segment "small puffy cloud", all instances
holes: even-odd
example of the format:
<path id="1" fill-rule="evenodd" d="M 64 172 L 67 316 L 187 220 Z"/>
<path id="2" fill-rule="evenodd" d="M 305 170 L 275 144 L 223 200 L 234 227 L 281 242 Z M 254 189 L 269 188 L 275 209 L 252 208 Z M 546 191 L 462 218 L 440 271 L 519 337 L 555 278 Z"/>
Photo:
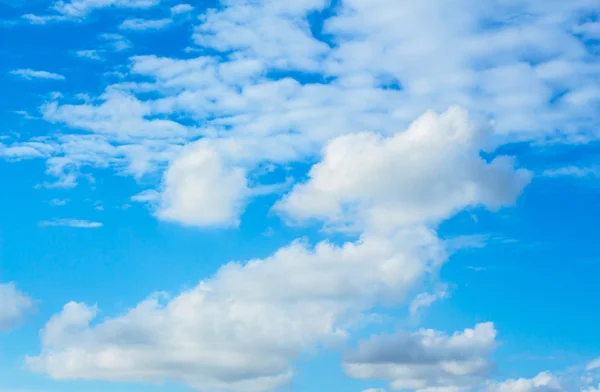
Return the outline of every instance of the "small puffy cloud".
<path id="1" fill-rule="evenodd" d="M 35 308 L 31 298 L 18 290 L 14 283 L 0 283 L 0 332 L 5 332 L 15 327 L 22 322 L 25 317 Z"/>
<path id="2" fill-rule="evenodd" d="M 170 164 L 164 176 L 163 187 L 158 215 L 161 219 L 173 221 L 192 226 L 237 226 L 246 199 L 249 193 L 248 183 L 245 170 L 241 167 L 231 166 L 212 144 L 202 140 L 189 146 Z"/>
<path id="3" fill-rule="evenodd" d="M 55 219 L 53 220 L 48 220 L 40 222 L 40 227 L 66 227 L 87 229 L 91 229 L 103 227 L 103 223 L 85 220 L 73 219 Z"/>
<path id="4" fill-rule="evenodd" d="M 85 58 L 91 60 L 99 61 L 103 60 L 103 59 L 98 50 L 80 50 L 76 52 L 77 57 Z"/>
<path id="5" fill-rule="evenodd" d="M 56 80 L 65 80 L 64 76 L 56 73 L 52 73 L 47 71 L 36 70 L 30 69 L 19 69 L 9 72 L 13 75 L 18 76 L 24 79 L 31 80 L 37 79 Z"/>
<path id="6" fill-rule="evenodd" d="M 126 50 L 132 47 L 132 43 L 127 38 L 120 34 L 112 33 L 103 33 L 98 37 L 107 43 L 105 44 L 110 47 L 116 51 L 121 51 Z"/>
<path id="7" fill-rule="evenodd" d="M 580 391 L 582 392 L 600 392 L 600 385 L 599 383 L 598 387 L 588 386 L 590 387 L 584 388 Z"/>
<path id="8" fill-rule="evenodd" d="M 146 19 L 128 19 L 124 21 L 120 24 L 119 28 L 123 30 L 145 31 L 148 30 L 160 30 L 170 25 L 174 20 L 167 18 L 165 19 L 152 20 Z"/>
<path id="9" fill-rule="evenodd" d="M 449 335 L 433 330 L 423 330 L 413 333 L 398 333 L 394 335 L 375 336 L 365 341 L 360 342 L 357 349 L 345 357 L 343 364 L 346 374 L 354 378 L 386 380 L 390 382 L 390 388 L 403 390 L 408 389 L 419 392 L 442 391 L 462 391 L 476 386 L 484 380 L 491 366 L 487 358 L 496 346 L 496 331 L 492 323 L 481 323 L 472 328 Z"/>
<path id="10" fill-rule="evenodd" d="M 180 5 L 173 6 L 171 9 L 171 14 L 176 15 L 187 13 L 188 13 L 194 10 L 194 7 L 188 4 L 178 4 Z"/>
<path id="11" fill-rule="evenodd" d="M 486 129 L 469 120 L 466 112 L 458 108 L 452 108 L 440 116 L 430 111 L 418 119 L 406 130 L 387 138 L 375 133 L 366 132 L 342 136 L 334 139 L 325 146 L 322 160 L 310 170 L 308 182 L 298 185 L 276 206 L 277 210 L 294 220 L 318 219 L 324 221 L 327 226 L 361 229 L 365 227 L 376 230 L 388 230 L 399 225 L 409 225 L 423 222 L 436 223 L 469 206 L 484 206 L 495 209 L 513 203 L 532 177 L 527 170 L 515 170 L 512 158 L 501 156 L 488 163 L 479 154 L 486 144 Z"/>
<path id="12" fill-rule="evenodd" d="M 550 373 L 546 372 L 543 372 L 531 379 L 513 379 L 498 383 L 489 385 L 486 391 L 489 392 L 565 392 L 566 390 L 562 388 L 558 379 Z"/>
<path id="13" fill-rule="evenodd" d="M 183 383 L 199 390 L 268 391 L 287 383 L 294 373 L 291 363 L 302 353 L 318 346 L 336 343 L 348 336 L 349 329 L 362 319 L 363 313 L 377 304 L 398 305 L 429 274 L 437 271 L 446 258 L 440 240 L 428 229 L 413 229 L 385 237 L 365 235 L 359 240 L 338 246 L 323 241 L 312 248 L 301 241 L 293 242 L 266 258 L 226 264 L 212 277 L 172 298 L 164 294 L 153 295 L 121 316 L 91 323 L 97 314 L 97 308 L 71 302 L 49 321 L 41 334 L 43 349 L 39 356 L 29 357 L 26 362 L 30 368 L 47 374 L 56 379 L 85 379 L 155 383 L 165 381 Z M 439 345 L 471 353 L 471 345 L 460 340 L 470 340 L 467 331 L 465 337 L 442 338 L 451 341 Z M 438 341 L 437 334 L 421 332 L 418 339 Z M 460 356 L 457 363 L 449 363 L 450 371 L 465 365 Z M 472 332 L 475 338 L 486 339 L 479 334 L 481 327 Z"/>

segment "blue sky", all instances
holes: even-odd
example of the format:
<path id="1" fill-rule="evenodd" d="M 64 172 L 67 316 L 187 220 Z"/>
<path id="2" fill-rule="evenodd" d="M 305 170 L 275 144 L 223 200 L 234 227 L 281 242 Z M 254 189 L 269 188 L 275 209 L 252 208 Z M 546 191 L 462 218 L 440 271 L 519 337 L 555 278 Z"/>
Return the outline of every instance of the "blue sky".
<path id="1" fill-rule="evenodd" d="M 397 1 L 393 0 L 228 0 L 184 3 L 171 0 L 0 0 L 0 183 L 5 184 L 0 196 L 0 392 L 140 391 L 467 392 L 598 392 L 600 388 L 599 250 L 597 243 L 599 200 L 600 25 L 597 3 L 590 0 Z"/>

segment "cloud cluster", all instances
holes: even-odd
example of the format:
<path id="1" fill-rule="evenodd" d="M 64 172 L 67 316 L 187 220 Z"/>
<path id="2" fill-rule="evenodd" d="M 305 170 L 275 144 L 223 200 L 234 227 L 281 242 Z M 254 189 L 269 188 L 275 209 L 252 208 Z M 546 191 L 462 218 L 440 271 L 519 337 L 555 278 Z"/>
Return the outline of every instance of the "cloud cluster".
<path id="1" fill-rule="evenodd" d="M 22 322 L 27 315 L 34 309 L 34 304 L 32 299 L 27 295 L 18 290 L 14 283 L 0 283 L 0 332 L 5 332 L 12 329 Z"/>
<path id="2" fill-rule="evenodd" d="M 398 232 L 388 237 L 364 235 L 359 241 L 338 246 L 323 241 L 313 248 L 302 242 L 294 242 L 265 259 L 225 265 L 211 278 L 173 298 L 166 298 L 159 294 L 152 296 L 121 316 L 90 325 L 97 312 L 96 308 L 77 303 L 70 303 L 49 321 L 42 334 L 43 349 L 40 356 L 28 358 L 28 364 L 32 369 L 45 372 L 57 379 L 98 379 L 142 382 L 171 380 L 185 383 L 201 390 L 265 391 L 289 382 L 293 374 L 290 363 L 300 354 L 314 349 L 321 345 L 331 345 L 346 337 L 350 328 L 375 304 L 401 304 L 408 293 L 428 274 L 438 269 L 445 259 L 444 249 L 434 233 L 424 229 Z"/>

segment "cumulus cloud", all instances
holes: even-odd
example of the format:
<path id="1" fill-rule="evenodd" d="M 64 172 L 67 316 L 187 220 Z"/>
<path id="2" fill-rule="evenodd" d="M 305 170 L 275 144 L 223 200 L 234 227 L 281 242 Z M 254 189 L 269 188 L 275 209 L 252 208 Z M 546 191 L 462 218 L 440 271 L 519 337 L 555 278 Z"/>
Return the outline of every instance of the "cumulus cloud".
<path id="1" fill-rule="evenodd" d="M 160 294 L 150 297 L 123 315 L 90 325 L 97 312 L 96 308 L 72 302 L 49 321 L 42 333 L 43 349 L 39 356 L 28 358 L 28 365 L 33 369 L 47 373 L 57 379 L 98 379 L 118 381 L 158 382 L 167 380 L 184 383 L 200 390 L 217 389 L 259 391 L 269 390 L 288 382 L 294 373 L 290 363 L 301 353 L 344 339 L 363 313 L 376 304 L 403 304 L 408 293 L 428 274 L 437 270 L 445 259 L 445 253 L 435 234 L 425 229 L 412 229 L 384 237 L 364 234 L 360 240 L 337 246 L 323 241 L 313 248 L 300 241 L 296 241 L 266 258 L 225 265 L 211 278 L 173 298 Z"/>
<path id="2" fill-rule="evenodd" d="M 491 366 L 490 362 L 487 358 L 496 345 L 496 332 L 493 323 L 481 323 L 472 328 L 449 335 L 433 330 L 422 330 L 412 333 L 401 332 L 394 335 L 375 336 L 365 341 L 360 342 L 356 350 L 346 355 L 343 365 L 346 374 L 352 377 L 363 379 L 377 379 L 390 381 L 390 389 L 409 390 L 420 392 L 443 391 L 463 391 L 476 386 L 484 380 Z"/>
<path id="3" fill-rule="evenodd" d="M 5 332 L 12 329 L 22 322 L 27 315 L 34 309 L 34 305 L 33 301 L 29 296 L 18 290 L 14 283 L 0 283 L 0 332 Z"/>
<path id="4" fill-rule="evenodd" d="M 24 79 L 31 80 L 37 79 L 56 80 L 65 80 L 65 77 L 62 75 L 45 71 L 29 69 L 19 69 L 11 71 L 11 74 L 18 76 Z"/>
<path id="5" fill-rule="evenodd" d="M 399 225 L 409 225 L 425 221 L 436 223 L 469 206 L 483 206 L 494 208 L 512 204 L 531 179 L 531 174 L 525 170 L 514 170 L 512 158 L 498 157 L 488 163 L 479 155 L 486 142 L 486 130 L 475 123 L 469 121 L 466 113 L 458 108 L 454 108 L 441 115 L 429 112 L 414 122 L 407 130 L 386 138 L 374 133 L 367 132 L 342 136 L 329 142 L 324 150 L 322 160 L 310 170 L 308 181 L 295 187 L 275 208 L 295 220 L 319 219 L 329 226 L 354 229 L 388 230 Z"/>
<path id="6" fill-rule="evenodd" d="M 244 169 L 232 166 L 223 160 L 219 153 L 208 143 L 201 141 L 190 146 L 175 159 L 170 165 L 164 176 L 163 187 L 158 215 L 162 219 L 176 221 L 187 225 L 198 226 L 237 226 L 249 189 Z"/>
<path id="7" fill-rule="evenodd" d="M 553 375 L 547 372 L 543 372 L 531 379 L 513 379 L 505 381 L 501 383 L 490 385 L 487 390 L 489 392 L 563 392 L 566 390 L 561 387 L 559 380 Z"/>

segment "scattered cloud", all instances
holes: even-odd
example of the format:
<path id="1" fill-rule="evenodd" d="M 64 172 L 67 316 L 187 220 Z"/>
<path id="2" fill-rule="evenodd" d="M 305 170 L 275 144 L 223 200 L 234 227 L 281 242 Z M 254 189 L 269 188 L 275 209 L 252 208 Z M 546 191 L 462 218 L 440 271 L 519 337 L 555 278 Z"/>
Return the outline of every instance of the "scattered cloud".
<path id="1" fill-rule="evenodd" d="M 586 369 L 586 370 L 590 371 L 591 370 L 600 369 L 600 358 L 598 358 L 594 360 L 587 364 Z"/>
<path id="2" fill-rule="evenodd" d="M 600 167 L 595 166 L 587 167 L 568 166 L 563 168 L 545 170 L 543 173 L 543 176 L 550 177 L 600 177 Z"/>
<path id="3" fill-rule="evenodd" d="M 66 199 L 61 199 L 55 198 L 50 201 L 50 205 L 55 206 L 65 206 L 68 202 L 70 200 Z"/>
<path id="4" fill-rule="evenodd" d="M 446 298 L 449 296 L 448 287 L 447 285 L 442 285 L 433 293 L 426 293 L 428 292 L 418 294 L 411 302 L 409 307 L 409 311 L 411 316 L 415 316 L 421 309 L 429 307 L 434 303 L 438 301 Z"/>
<path id="5" fill-rule="evenodd" d="M 47 71 L 43 71 L 30 69 L 19 69 L 9 72 L 13 75 L 18 76 L 24 79 L 31 80 L 37 79 L 56 80 L 65 80 L 64 76 L 56 73 L 52 73 Z"/>
<path id="6" fill-rule="evenodd" d="M 485 380 L 492 365 L 488 357 L 496 346 L 496 331 L 492 323 L 477 324 L 473 329 L 469 329 L 449 335 L 433 330 L 423 330 L 413 333 L 400 332 L 394 335 L 373 336 L 368 340 L 360 342 L 356 350 L 346 355 L 343 364 L 346 374 L 354 378 L 386 380 L 390 382 L 390 388 L 396 390 L 414 390 L 418 392 L 441 391 L 463 391 L 477 386 Z"/>
<path id="7" fill-rule="evenodd" d="M 120 29 L 125 30 L 143 31 L 152 30 L 160 30 L 168 26 L 173 23 L 172 19 L 167 18 L 165 19 L 152 20 L 146 19 L 128 19 L 122 22 L 119 27 Z"/>
<path id="8" fill-rule="evenodd" d="M 80 50 L 76 52 L 77 57 L 85 58 L 90 60 L 101 61 L 103 60 L 103 58 L 98 50 Z"/>
<path id="9" fill-rule="evenodd" d="M 103 227 L 103 223 L 85 220 L 71 219 L 55 219 L 53 220 L 49 220 L 40 222 L 40 227 L 66 227 L 87 229 L 91 229 Z"/>
<path id="10" fill-rule="evenodd" d="M 14 283 L 0 283 L 0 332 L 6 332 L 12 329 L 21 323 L 25 318 L 29 314 L 34 310 L 34 304 L 32 299 L 27 295 L 18 290 Z"/>
<path id="11" fill-rule="evenodd" d="M 486 391 L 491 392 L 565 392 L 566 390 L 562 388 L 558 379 L 552 374 L 547 372 L 543 372 L 531 379 L 513 379 L 498 383 L 489 385 Z"/>
<path id="12" fill-rule="evenodd" d="M 188 4 L 180 4 L 175 6 L 171 7 L 171 13 L 172 15 L 176 15 L 188 13 L 194 10 L 194 7 Z"/>

